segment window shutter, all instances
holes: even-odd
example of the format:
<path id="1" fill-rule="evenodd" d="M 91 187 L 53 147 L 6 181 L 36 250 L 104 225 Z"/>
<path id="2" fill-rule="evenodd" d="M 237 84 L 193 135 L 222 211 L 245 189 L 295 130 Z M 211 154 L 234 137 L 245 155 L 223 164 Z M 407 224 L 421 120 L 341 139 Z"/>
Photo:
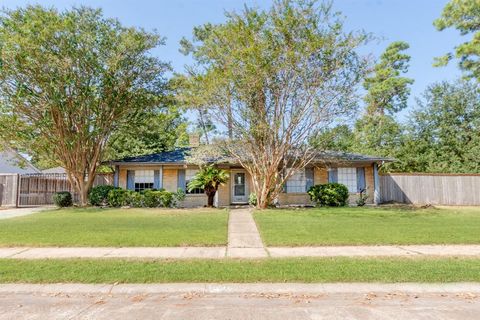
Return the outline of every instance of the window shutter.
<path id="1" fill-rule="evenodd" d="M 365 177 L 365 171 L 363 167 L 358 167 L 357 170 L 357 191 L 360 192 L 366 188 Z"/>
<path id="2" fill-rule="evenodd" d="M 183 190 L 184 191 L 186 191 L 186 184 L 185 173 L 185 169 L 178 169 L 177 174 L 177 188 L 179 188 Z"/>
<path id="3" fill-rule="evenodd" d="M 338 172 L 337 168 L 331 168 L 328 172 L 328 182 L 331 183 L 337 183 L 338 181 Z"/>
<path id="4" fill-rule="evenodd" d="M 154 183 L 153 188 L 155 189 L 159 189 L 161 188 L 160 183 L 160 170 L 154 170 Z"/>
<path id="5" fill-rule="evenodd" d="M 305 168 L 305 172 L 306 186 L 306 190 L 304 191 L 308 191 L 314 184 L 314 168 Z"/>
<path id="6" fill-rule="evenodd" d="M 115 166 L 114 179 L 114 187 L 118 187 L 119 185 L 119 172 L 120 170 L 118 165 Z"/>
<path id="7" fill-rule="evenodd" d="M 135 190 L 135 171 L 133 170 L 127 170 L 127 189 L 130 190 Z"/>

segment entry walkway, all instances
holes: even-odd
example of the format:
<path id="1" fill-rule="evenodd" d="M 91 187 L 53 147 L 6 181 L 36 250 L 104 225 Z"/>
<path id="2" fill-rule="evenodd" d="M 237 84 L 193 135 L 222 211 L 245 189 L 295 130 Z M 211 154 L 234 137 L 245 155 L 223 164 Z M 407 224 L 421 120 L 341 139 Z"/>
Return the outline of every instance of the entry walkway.
<path id="1" fill-rule="evenodd" d="M 230 211 L 228 227 L 228 242 L 227 255 L 228 257 L 243 258 L 260 258 L 268 256 L 263 244 L 255 222 L 251 213 L 251 209 L 235 209 Z"/>

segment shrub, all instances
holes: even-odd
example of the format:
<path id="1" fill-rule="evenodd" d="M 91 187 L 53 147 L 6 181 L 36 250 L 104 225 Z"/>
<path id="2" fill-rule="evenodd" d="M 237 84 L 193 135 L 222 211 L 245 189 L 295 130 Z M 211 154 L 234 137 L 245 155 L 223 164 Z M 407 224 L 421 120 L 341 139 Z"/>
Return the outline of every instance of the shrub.
<path id="1" fill-rule="evenodd" d="M 367 200 L 369 197 L 367 193 L 367 189 L 362 189 L 360 192 L 359 197 L 356 202 L 357 204 L 357 206 L 363 206 L 365 205 Z"/>
<path id="2" fill-rule="evenodd" d="M 108 194 L 108 198 L 107 202 L 110 207 L 118 207 L 122 206 L 127 205 L 128 191 L 120 188 L 116 188 L 111 190 L 110 190 Z"/>
<path id="3" fill-rule="evenodd" d="M 349 192 L 346 186 L 342 184 L 336 183 L 329 183 L 325 184 L 317 185 L 311 187 L 308 191 L 311 200 L 320 206 L 345 206 L 347 203 Z"/>
<path id="4" fill-rule="evenodd" d="M 257 198 L 255 193 L 250 193 L 249 197 L 249 201 L 248 201 L 250 205 L 255 206 L 257 205 Z"/>
<path id="5" fill-rule="evenodd" d="M 173 205 L 175 193 L 167 191 L 163 190 L 156 190 L 158 191 L 150 190 L 145 191 L 144 196 L 144 203 L 146 207 L 154 208 L 159 207 L 170 207 Z"/>
<path id="6" fill-rule="evenodd" d="M 108 194 L 111 190 L 115 189 L 115 187 L 110 185 L 100 185 L 92 188 L 89 193 L 88 197 L 90 205 L 97 206 L 106 205 L 107 203 L 108 198 Z"/>
<path id="7" fill-rule="evenodd" d="M 177 205 L 178 207 L 179 202 L 184 201 L 186 197 L 186 193 L 185 192 L 182 188 L 178 188 L 176 193 L 173 194 L 172 206 L 176 207 Z"/>
<path id="8" fill-rule="evenodd" d="M 127 190 L 129 191 L 126 191 L 125 200 L 125 205 L 127 205 L 133 207 L 143 207 L 145 204 L 145 196 L 143 193 L 137 192 L 131 190 Z"/>
<path id="9" fill-rule="evenodd" d="M 73 205 L 73 201 L 71 193 L 67 191 L 62 191 L 64 192 L 56 192 L 53 196 L 53 201 L 56 206 L 61 207 L 69 207 Z"/>

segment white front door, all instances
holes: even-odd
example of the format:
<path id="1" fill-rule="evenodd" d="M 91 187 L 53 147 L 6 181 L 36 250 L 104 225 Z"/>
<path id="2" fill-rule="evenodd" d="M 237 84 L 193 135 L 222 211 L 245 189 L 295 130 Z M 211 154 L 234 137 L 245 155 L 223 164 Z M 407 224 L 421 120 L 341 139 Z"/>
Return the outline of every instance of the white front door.
<path id="1" fill-rule="evenodd" d="M 232 198 L 231 202 L 234 203 L 248 203 L 248 189 L 246 181 L 246 172 L 243 170 L 231 170 L 231 177 L 233 180 L 231 181 L 232 189 Z"/>

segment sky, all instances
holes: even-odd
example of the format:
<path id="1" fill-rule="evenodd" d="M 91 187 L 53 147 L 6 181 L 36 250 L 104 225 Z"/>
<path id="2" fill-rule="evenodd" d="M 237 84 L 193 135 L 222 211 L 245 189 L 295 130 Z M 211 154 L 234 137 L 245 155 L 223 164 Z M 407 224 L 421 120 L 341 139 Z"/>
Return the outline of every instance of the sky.
<path id="1" fill-rule="evenodd" d="M 410 101 L 410 107 L 414 105 L 414 98 L 420 96 L 427 86 L 437 81 L 457 79 L 461 75 L 455 63 L 442 68 L 436 68 L 432 66 L 433 59 L 452 50 L 457 45 L 464 41 L 456 30 L 436 31 L 432 23 L 440 14 L 448 0 L 335 0 L 334 7 L 345 15 L 346 30 L 364 30 L 372 33 L 380 39 L 367 45 L 362 51 L 378 56 L 390 42 L 402 40 L 410 43 L 410 48 L 408 52 L 411 56 L 410 69 L 407 75 L 415 80 Z M 13 9 L 28 4 L 40 4 L 64 9 L 82 5 L 103 9 L 105 15 L 109 17 L 117 17 L 124 25 L 141 27 L 150 30 L 156 29 L 162 36 L 166 37 L 166 45 L 156 49 L 153 53 L 164 60 L 169 61 L 176 72 L 182 72 L 185 65 L 193 61 L 179 52 L 179 42 L 182 37 L 191 38 L 193 27 L 209 22 L 218 24 L 225 20 L 225 11 L 242 10 L 245 5 L 261 8 L 269 8 L 271 0 L 56 0 L 0 0 L 0 6 Z M 404 111 L 401 117 L 405 117 L 409 114 Z"/>

